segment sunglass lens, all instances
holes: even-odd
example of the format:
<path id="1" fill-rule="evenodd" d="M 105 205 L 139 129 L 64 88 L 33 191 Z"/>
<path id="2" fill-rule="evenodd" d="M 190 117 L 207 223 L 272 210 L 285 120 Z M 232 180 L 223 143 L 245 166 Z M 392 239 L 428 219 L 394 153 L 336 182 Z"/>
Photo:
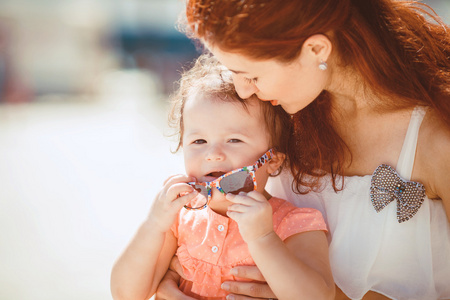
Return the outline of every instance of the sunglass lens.
<path id="1" fill-rule="evenodd" d="M 225 193 L 237 194 L 240 192 L 249 192 L 254 190 L 254 186 L 253 179 L 250 173 L 246 171 L 242 171 L 230 175 L 222 179 L 220 183 L 221 187 Z"/>
<path id="2" fill-rule="evenodd" d="M 196 184 L 190 184 L 198 193 L 198 195 L 193 199 L 187 203 L 183 206 L 187 209 L 200 209 L 205 207 L 207 203 L 208 199 L 208 191 L 206 187 L 202 185 Z"/>

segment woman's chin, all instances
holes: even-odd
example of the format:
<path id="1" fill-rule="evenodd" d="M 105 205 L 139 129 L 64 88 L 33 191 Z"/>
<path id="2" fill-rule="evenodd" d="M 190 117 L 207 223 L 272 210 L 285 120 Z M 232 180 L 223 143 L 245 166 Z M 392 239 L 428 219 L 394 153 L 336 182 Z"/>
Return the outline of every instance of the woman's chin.
<path id="1" fill-rule="evenodd" d="M 298 109 L 294 107 L 291 107 L 285 106 L 281 104 L 281 106 L 285 112 L 291 115 L 295 114 L 299 111 L 302 109 Z"/>

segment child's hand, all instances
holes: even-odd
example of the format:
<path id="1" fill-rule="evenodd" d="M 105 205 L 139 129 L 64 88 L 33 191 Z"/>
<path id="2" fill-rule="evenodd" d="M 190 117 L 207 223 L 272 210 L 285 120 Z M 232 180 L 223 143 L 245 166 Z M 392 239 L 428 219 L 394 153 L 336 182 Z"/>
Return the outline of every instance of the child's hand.
<path id="1" fill-rule="evenodd" d="M 170 177 L 166 180 L 162 189 L 157 195 L 154 200 L 151 207 L 148 219 L 160 232 L 167 232 L 174 222 L 177 214 L 185 204 L 197 196 L 198 192 L 193 189 L 190 185 L 186 184 L 186 182 L 194 181 L 196 179 L 183 175 L 175 175 Z"/>
<path id="2" fill-rule="evenodd" d="M 273 232 L 272 212 L 272 208 L 269 202 L 261 193 L 254 191 L 247 193 L 241 192 L 239 195 L 227 194 L 226 199 L 233 203 L 233 204 L 228 207 L 227 216 L 228 216 L 237 222 L 241 234 L 244 240 L 248 243 Z"/>

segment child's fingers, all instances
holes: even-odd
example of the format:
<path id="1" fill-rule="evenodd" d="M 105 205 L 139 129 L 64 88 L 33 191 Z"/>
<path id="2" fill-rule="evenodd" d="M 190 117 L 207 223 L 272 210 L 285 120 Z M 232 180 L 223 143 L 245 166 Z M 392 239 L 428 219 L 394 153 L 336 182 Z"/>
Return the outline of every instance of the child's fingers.
<path id="1" fill-rule="evenodd" d="M 173 203 L 178 206 L 179 205 L 175 203 L 183 203 L 183 205 L 194 198 L 198 193 L 193 187 L 189 185 L 184 182 L 180 183 L 176 183 L 169 187 L 166 193 L 166 197 Z"/>
<path id="2" fill-rule="evenodd" d="M 236 266 L 230 270 L 230 274 L 237 277 L 243 278 L 265 282 L 265 279 L 261 272 L 257 266 Z"/>
<path id="3" fill-rule="evenodd" d="M 254 191 L 251 192 L 247 193 L 242 192 L 237 195 L 229 194 L 226 195 L 226 199 L 233 203 L 237 203 L 245 205 L 250 205 L 254 204 L 255 201 L 260 202 L 268 201 L 265 198 L 261 193 Z"/>
<path id="4" fill-rule="evenodd" d="M 263 194 L 257 191 L 252 191 L 248 193 L 247 192 L 247 196 L 251 198 L 260 202 L 266 202 L 267 200 Z"/>
<path id="5" fill-rule="evenodd" d="M 239 212 L 238 212 L 227 210 L 226 215 L 233 220 L 237 222 L 239 220 L 237 220 L 239 217 L 241 213 Z"/>
<path id="6" fill-rule="evenodd" d="M 182 183 L 175 183 L 168 187 L 167 190 L 166 194 L 168 198 L 173 199 L 174 199 L 187 194 L 193 191 L 194 189 L 193 187 L 189 185 L 184 182 L 180 182 Z"/>
<path id="7" fill-rule="evenodd" d="M 230 193 L 226 195 L 226 199 L 231 202 L 235 204 L 245 204 L 249 205 L 253 200 L 248 197 L 247 198 L 247 194 L 243 192 L 242 192 L 237 195 L 232 194 Z"/>
<path id="8" fill-rule="evenodd" d="M 164 182 L 163 185 L 166 185 L 168 181 L 175 177 L 179 175 L 180 174 L 175 174 L 177 175 L 172 175 L 167 178 Z"/>
<path id="9" fill-rule="evenodd" d="M 232 204 L 228 207 L 227 211 L 230 212 L 244 213 L 249 210 L 249 206 L 243 204 L 235 203 L 236 204 Z"/>
<path id="10" fill-rule="evenodd" d="M 197 195 L 198 197 L 198 193 L 196 190 L 192 189 L 192 191 L 187 193 L 178 194 L 177 198 L 176 199 L 172 201 L 172 205 L 174 205 L 178 208 L 176 209 L 180 209 L 190 201 L 194 199 Z"/>
<path id="11" fill-rule="evenodd" d="M 249 211 L 249 208 L 244 206 L 242 206 L 241 209 L 237 208 L 235 209 L 237 210 L 231 210 L 229 206 L 228 210 L 226 211 L 226 215 L 230 218 L 237 222 L 239 224 L 240 222 L 248 220 L 248 218 L 246 217 Z"/>
<path id="12" fill-rule="evenodd" d="M 164 185 L 172 185 L 178 183 L 184 183 L 193 181 L 197 180 L 194 177 L 181 174 L 177 174 L 171 176 L 165 180 Z"/>
<path id="13" fill-rule="evenodd" d="M 163 190 L 163 193 L 168 200 L 172 201 L 182 196 L 192 192 L 194 189 L 189 185 L 186 183 L 196 179 L 194 178 L 189 176 L 178 174 L 179 175 L 174 175 L 168 178 L 165 183 Z"/>

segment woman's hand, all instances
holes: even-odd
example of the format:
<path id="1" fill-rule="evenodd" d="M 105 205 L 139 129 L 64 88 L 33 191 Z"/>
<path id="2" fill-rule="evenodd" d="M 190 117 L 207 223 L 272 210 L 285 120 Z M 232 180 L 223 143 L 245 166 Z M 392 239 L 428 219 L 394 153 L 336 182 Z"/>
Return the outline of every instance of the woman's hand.
<path id="1" fill-rule="evenodd" d="M 227 298 L 227 300 L 237 300 L 260 299 L 275 299 L 276 297 L 270 288 L 259 270 L 256 266 L 239 266 L 231 269 L 231 274 L 237 277 L 260 281 L 259 283 L 255 282 L 249 282 L 227 281 L 223 282 L 222 289 L 231 293 Z"/>
<path id="2" fill-rule="evenodd" d="M 227 299 L 231 300 L 266 299 L 274 299 L 276 297 L 270 288 L 259 270 L 256 266 L 239 266 L 231 269 L 231 275 L 238 277 L 259 281 L 259 283 L 253 282 L 224 281 L 221 288 L 231 293 Z M 191 300 L 194 298 L 187 296 L 180 291 L 178 287 L 179 278 L 184 276 L 183 270 L 176 255 L 174 256 L 171 261 L 169 270 L 159 285 L 156 295 L 156 300 L 174 299 Z"/>
<path id="3" fill-rule="evenodd" d="M 172 299 L 187 300 L 195 300 L 194 298 L 187 296 L 182 292 L 180 290 L 178 286 L 178 282 L 180 277 L 177 273 L 169 269 L 159 285 L 157 291 L 155 295 L 155 300 L 168 300 Z"/>
<path id="4" fill-rule="evenodd" d="M 168 300 L 172 299 L 189 300 L 194 300 L 194 298 L 188 296 L 183 293 L 178 287 L 180 278 L 184 276 L 183 270 L 177 256 L 174 256 L 171 261 L 169 269 L 160 283 L 158 287 L 157 291 L 155 295 L 155 300 Z"/>

